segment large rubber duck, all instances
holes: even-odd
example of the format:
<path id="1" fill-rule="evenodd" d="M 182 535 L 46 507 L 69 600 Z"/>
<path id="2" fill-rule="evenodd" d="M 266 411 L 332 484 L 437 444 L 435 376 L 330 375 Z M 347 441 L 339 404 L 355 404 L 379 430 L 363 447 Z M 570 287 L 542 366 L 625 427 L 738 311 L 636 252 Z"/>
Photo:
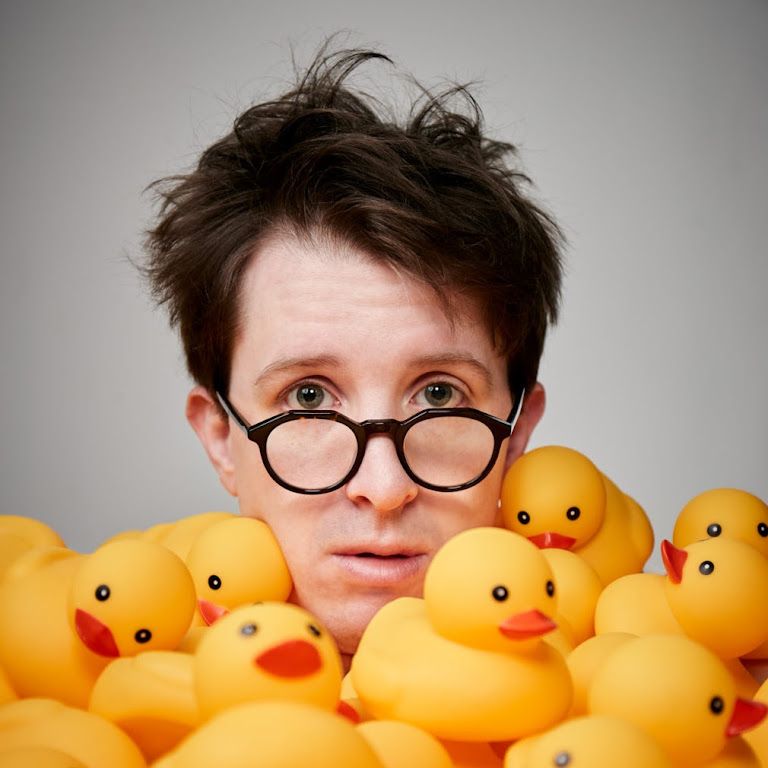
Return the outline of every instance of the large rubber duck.
<path id="1" fill-rule="evenodd" d="M 241 704 L 222 712 L 200 727 L 175 749 L 154 764 L 153 768 L 240 768 L 250 764 L 268 766 L 272 768 L 295 768 L 300 765 L 315 768 L 338 768 L 343 765 L 358 768 L 385 768 L 366 739 L 350 722 L 337 715 L 317 707 L 293 701 L 271 700 Z"/>
<path id="2" fill-rule="evenodd" d="M 30 698 L 13 702 L 0 707 L 0 764 L 5 765 L 4 755 L 15 750 L 37 749 L 54 751 L 72 758 L 75 766 L 81 764 L 87 768 L 145 768 L 146 763 L 139 750 L 126 734 L 113 724 L 96 715 L 51 699 Z M 43 762 L 38 764 L 42 768 L 46 766 Z"/>
<path id="3" fill-rule="evenodd" d="M 678 768 L 698 767 L 722 753 L 728 738 L 736 736 L 759 724 L 768 710 L 765 705 L 737 697 L 731 675 L 717 656 L 700 644 L 682 635 L 650 635 L 630 640 L 614 650 L 595 673 L 588 695 L 589 713 L 620 717 L 634 723 L 655 739 Z"/>
<path id="4" fill-rule="evenodd" d="M 731 488 L 715 488 L 699 494 L 686 503 L 678 515 L 673 530 L 672 542 L 675 546 L 683 548 L 695 541 L 717 537 L 737 539 L 749 544 L 768 558 L 768 505 L 755 495 L 742 490 Z"/>
<path id="5" fill-rule="evenodd" d="M 292 579 L 278 542 L 271 530 L 263 521 L 252 518 L 236 516 L 213 523 L 197 536 L 186 558 L 186 563 L 192 575 L 198 600 L 198 610 L 202 621 L 209 625 L 226 612 L 239 606 L 260 601 L 286 601 L 292 589 Z"/>
<path id="6" fill-rule="evenodd" d="M 615 717 L 600 715 L 573 718 L 540 735 L 527 738 L 512 745 L 505 755 L 504 768 L 554 768 L 572 766 L 576 768 L 655 768 L 675 768 L 672 762 L 655 740 L 639 727 L 628 721 Z"/>
<path id="7" fill-rule="evenodd" d="M 265 602 L 238 608 L 218 620 L 207 632 L 194 655 L 195 690 L 202 718 L 206 719 L 235 704 L 266 698 L 293 700 L 335 711 L 339 704 L 343 671 L 340 656 L 333 637 L 310 613 L 298 606 L 286 603 Z"/>
<path id="8" fill-rule="evenodd" d="M 577 553 L 593 567 L 603 583 L 607 584 L 620 576 L 641 571 L 653 549 L 653 532 L 649 519 L 638 503 L 625 494 L 584 455 L 570 448 L 558 446 L 544 446 L 524 454 L 514 462 L 505 475 L 501 495 L 501 510 L 505 526 L 529 539 L 541 547 L 560 547 Z"/>
<path id="9" fill-rule="evenodd" d="M 195 606 L 194 586 L 186 566 L 172 553 L 158 544 L 136 539 L 126 539 L 105 544 L 90 555 L 79 555 L 63 548 L 32 549 L 14 563 L 0 587 L 0 614 L 3 618 L 3 630 L 0 634 L 0 661 L 14 690 L 21 696 L 51 697 L 75 706 L 86 707 L 93 684 L 110 659 L 122 655 L 132 655 L 144 650 L 172 648 L 181 640 L 191 620 Z"/>
<path id="10" fill-rule="evenodd" d="M 557 723 L 567 712 L 571 698 L 571 680 L 562 655 L 541 639 L 556 626 L 551 618 L 558 610 L 552 571 L 540 550 L 520 535 L 498 528 L 472 528 L 456 535 L 441 547 L 426 570 L 423 599 L 407 597 L 396 599 L 379 610 L 363 634 L 351 668 L 352 682 L 365 709 L 378 719 L 396 719 L 415 724 L 442 739 L 458 741 L 501 741 L 519 738 Z"/>

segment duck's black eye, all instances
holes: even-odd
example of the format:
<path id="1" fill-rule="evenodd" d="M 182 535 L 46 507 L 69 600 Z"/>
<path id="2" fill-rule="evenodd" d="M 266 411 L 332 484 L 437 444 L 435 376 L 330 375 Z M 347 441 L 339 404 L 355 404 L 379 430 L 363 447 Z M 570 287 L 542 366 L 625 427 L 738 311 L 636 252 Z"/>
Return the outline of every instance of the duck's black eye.
<path id="1" fill-rule="evenodd" d="M 574 506 L 569 508 L 566 513 L 567 518 L 572 521 L 577 520 L 580 516 L 581 512 L 579 508 Z"/>
<path id="2" fill-rule="evenodd" d="M 517 519 L 521 524 L 526 525 L 530 522 L 530 515 L 525 511 L 520 511 L 517 515 Z"/>
<path id="3" fill-rule="evenodd" d="M 571 763 L 571 756 L 567 751 L 563 751 L 558 753 L 555 757 L 553 761 L 553 765 L 561 768 L 567 766 Z"/>
<path id="4" fill-rule="evenodd" d="M 715 565 L 710 561 L 707 560 L 700 563 L 699 568 L 699 572 L 704 575 L 710 575 L 714 571 Z"/>
<path id="5" fill-rule="evenodd" d="M 758 534 L 762 537 L 768 537 L 768 525 L 764 522 L 760 522 L 757 527 Z"/>
<path id="6" fill-rule="evenodd" d="M 107 585 L 101 585 L 96 588 L 95 592 L 95 596 L 97 600 L 102 601 L 106 601 L 110 597 L 111 591 Z"/>
<path id="7" fill-rule="evenodd" d="M 136 632 L 134 636 L 137 643 L 143 644 L 148 642 L 152 639 L 152 634 L 150 630 L 146 629 L 141 629 Z"/>
<path id="8" fill-rule="evenodd" d="M 250 636 L 254 635 L 257 631 L 257 625 L 253 623 L 248 623 L 243 625 L 240 629 L 240 633 L 246 636 Z"/>
<path id="9" fill-rule="evenodd" d="M 715 714 L 718 715 L 722 713 L 724 708 L 724 702 L 722 698 L 718 696 L 716 696 L 711 699 L 709 706 L 711 711 Z"/>
<path id="10" fill-rule="evenodd" d="M 214 574 L 208 577 L 208 584 L 209 588 L 213 590 L 217 590 L 221 587 L 222 583 L 220 577 Z"/>
<path id="11" fill-rule="evenodd" d="M 712 523 L 706 528 L 707 535 L 711 537 L 715 537 L 719 536 L 722 532 L 721 526 L 717 523 Z"/>
<path id="12" fill-rule="evenodd" d="M 546 591 L 548 596 L 550 597 L 554 596 L 555 592 L 555 586 L 552 580 L 548 580 L 546 583 Z"/>
<path id="13" fill-rule="evenodd" d="M 497 585 L 492 591 L 492 595 L 495 600 L 502 602 L 507 599 L 509 594 L 507 588 L 501 585 Z"/>
<path id="14" fill-rule="evenodd" d="M 309 625 L 308 623 L 308 628 L 311 634 L 316 637 L 320 637 L 322 634 L 321 630 L 315 625 L 310 623 Z"/>

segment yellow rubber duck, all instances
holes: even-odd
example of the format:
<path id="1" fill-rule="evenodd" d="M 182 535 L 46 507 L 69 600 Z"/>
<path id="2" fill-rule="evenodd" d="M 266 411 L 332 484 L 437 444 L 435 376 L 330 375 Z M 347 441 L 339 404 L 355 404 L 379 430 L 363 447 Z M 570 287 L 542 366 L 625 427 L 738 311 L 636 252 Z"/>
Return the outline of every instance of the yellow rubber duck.
<path id="1" fill-rule="evenodd" d="M 105 544 L 90 555 L 81 555 L 62 548 L 34 549 L 19 558 L 9 571 L 0 588 L 0 614 L 3 618 L 3 630 L 0 634 L 0 661 L 14 690 L 21 696 L 51 697 L 76 706 L 86 708 L 92 685 L 111 658 L 135 654 L 143 650 L 173 648 L 183 637 L 195 609 L 194 585 L 187 569 L 175 555 L 160 545 L 147 541 L 128 539 Z"/>
<path id="2" fill-rule="evenodd" d="M 442 739 L 458 741 L 500 741 L 518 738 L 556 723 L 567 712 L 572 695 L 570 677 L 562 655 L 541 639 L 556 626 L 550 617 L 558 610 L 552 571 L 541 551 L 523 537 L 500 528 L 473 528 L 451 538 L 435 555 L 425 574 L 424 599 L 402 597 L 382 607 L 365 630 L 352 664 L 351 680 L 365 709 L 378 719 L 396 719 L 415 724 Z"/>
<path id="3" fill-rule="evenodd" d="M 236 516 L 213 523 L 197 536 L 185 560 L 194 581 L 201 620 L 210 625 L 225 612 L 239 606 L 260 601 L 286 601 L 292 589 L 292 579 L 278 542 L 271 530 L 263 521 L 252 518 Z"/>
<path id="4" fill-rule="evenodd" d="M 595 673 L 588 695 L 589 713 L 620 717 L 633 723 L 644 730 L 660 744 L 675 765 L 681 768 L 699 766 L 720 755 L 729 737 L 737 736 L 760 723 L 768 710 L 763 704 L 736 697 L 734 683 L 728 671 L 718 657 L 702 645 L 682 635 L 649 635 L 630 640 L 614 650 Z"/>
<path id="5" fill-rule="evenodd" d="M 58 533 L 48 525 L 36 519 L 17 515 L 0 515 L 0 582 L 14 561 L 24 553 L 34 548 L 61 547 L 66 546 Z"/>
<path id="6" fill-rule="evenodd" d="M 115 659 L 108 664 L 96 681 L 91 693 L 88 710 L 112 722 L 132 738 L 149 763 L 174 748 L 200 724 L 200 715 L 194 688 L 194 663 L 191 654 L 170 651 L 147 651 L 135 656 Z"/>
<path id="7" fill-rule="evenodd" d="M 739 540 L 717 537 L 694 542 L 681 549 L 666 539 L 662 544 L 662 557 L 667 573 L 664 583 L 664 591 L 671 610 L 686 635 L 700 642 L 723 659 L 734 659 L 747 653 L 768 640 L 768 560 L 753 547 Z"/>
<path id="8" fill-rule="evenodd" d="M 544 446 L 528 452 L 515 461 L 505 475 L 501 495 L 501 509 L 505 527 L 528 538 L 541 547 L 559 547 L 576 552 L 594 568 L 603 583 L 607 584 L 620 576 L 641 571 L 653 548 L 653 532 L 649 519 L 638 503 L 625 494 L 584 455 L 570 448 L 558 446 Z"/>
<path id="9" fill-rule="evenodd" d="M 185 561 L 190 550 L 198 536 L 212 524 L 234 517 L 234 513 L 223 511 L 210 511 L 187 516 L 175 521 L 156 524 L 144 532 L 142 538 L 157 542 L 174 552 L 179 558 Z"/>
<path id="10" fill-rule="evenodd" d="M 0 708 L 0 764 L 5 765 L 4 754 L 16 750 L 36 748 L 57 751 L 74 759 L 74 764 L 92 768 L 145 768 L 146 763 L 139 750 L 126 734 L 113 724 L 96 715 L 51 699 L 28 698 L 9 703 Z"/>
<path id="11" fill-rule="evenodd" d="M 654 739 L 639 727 L 626 720 L 610 716 L 595 715 L 578 717 L 565 722 L 540 735 L 527 738 L 512 745 L 505 755 L 504 768 L 553 768 L 569 766 L 591 768 L 673 768 L 673 763 Z"/>
<path id="12" fill-rule="evenodd" d="M 268 766 L 272 768 L 294 768 L 305 765 L 314 768 L 338 768 L 343 765 L 358 768 L 385 768 L 366 739 L 350 722 L 337 715 L 317 707 L 293 701 L 270 700 L 237 705 L 222 712 L 200 727 L 173 751 L 153 764 L 153 768 L 240 768 L 250 764 Z"/>
<path id="13" fill-rule="evenodd" d="M 721 753 L 711 761 L 706 762 L 701 768 L 763 768 L 766 764 L 761 759 L 751 745 L 747 742 L 745 737 L 735 737 L 729 739 Z M 768 752 L 764 755 L 768 760 Z"/>
<path id="14" fill-rule="evenodd" d="M 206 719 L 227 708 L 239 703 L 268 698 L 293 700 L 335 711 L 339 705 L 343 671 L 340 656 L 333 637 L 310 613 L 298 606 L 286 603 L 265 602 L 235 609 L 212 625 L 202 640 L 194 656 L 195 690 L 202 718 Z"/>
<path id="15" fill-rule="evenodd" d="M 750 544 L 768 558 L 768 505 L 755 495 L 742 490 L 731 488 L 716 488 L 700 493 L 689 501 L 678 514 L 673 531 L 672 542 L 675 546 L 683 548 L 695 541 L 717 537 L 737 539 Z"/>
<path id="16" fill-rule="evenodd" d="M 385 768 L 452 768 L 454 764 L 447 750 L 436 738 L 414 725 L 394 720 L 371 720 L 357 726 L 357 730 L 367 741 Z"/>
<path id="17" fill-rule="evenodd" d="M 762 761 L 761 768 L 768 768 L 768 717 L 753 729 L 745 733 L 743 737 L 749 744 Z M 760 686 L 753 699 L 768 706 L 768 681 L 764 681 Z"/>
<path id="18" fill-rule="evenodd" d="M 5 768 L 87 768 L 84 764 L 73 757 L 58 750 L 44 747 L 20 747 L 0 752 L 0 764 Z"/>

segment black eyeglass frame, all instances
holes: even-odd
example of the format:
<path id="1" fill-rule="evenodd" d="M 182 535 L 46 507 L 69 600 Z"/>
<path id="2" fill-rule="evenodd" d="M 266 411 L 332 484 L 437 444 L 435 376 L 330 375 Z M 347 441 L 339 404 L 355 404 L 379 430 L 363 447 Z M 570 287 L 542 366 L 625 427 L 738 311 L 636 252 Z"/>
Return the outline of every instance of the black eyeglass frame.
<path id="1" fill-rule="evenodd" d="M 334 410 L 291 410 L 275 415 L 255 424 L 249 425 L 237 410 L 220 391 L 215 392 L 219 402 L 224 410 L 244 432 L 248 439 L 258 445 L 265 469 L 273 480 L 286 489 L 299 494 L 316 495 L 331 492 L 341 487 L 353 477 L 362 463 L 369 438 L 373 435 L 386 434 L 393 440 L 398 457 L 405 472 L 414 482 L 428 489 L 443 492 L 455 492 L 470 488 L 482 481 L 491 471 L 496 462 L 503 440 L 511 436 L 520 413 L 525 393 L 524 387 L 518 394 L 513 393 L 514 400 L 512 409 L 506 420 L 473 408 L 431 408 L 420 411 L 402 421 L 395 419 L 373 419 L 357 422 Z M 305 418 L 337 421 L 351 429 L 357 439 L 357 456 L 350 469 L 341 480 L 329 486 L 317 489 L 304 489 L 288 483 L 275 472 L 267 456 L 267 439 L 272 431 L 283 424 L 291 421 Z M 406 460 L 403 446 L 406 434 L 415 425 L 425 420 L 442 417 L 465 417 L 481 422 L 489 428 L 494 438 L 494 447 L 487 465 L 481 473 L 468 482 L 450 486 L 439 486 L 426 482 L 415 474 Z"/>

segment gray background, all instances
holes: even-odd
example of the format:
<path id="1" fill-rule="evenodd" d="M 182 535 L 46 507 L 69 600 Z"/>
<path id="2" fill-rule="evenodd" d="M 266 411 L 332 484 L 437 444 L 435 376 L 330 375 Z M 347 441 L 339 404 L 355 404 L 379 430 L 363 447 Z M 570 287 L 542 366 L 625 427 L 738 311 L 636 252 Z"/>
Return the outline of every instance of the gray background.
<path id="1" fill-rule="evenodd" d="M 112 533 L 214 508 L 236 509 L 218 482 L 182 413 L 188 382 L 177 342 L 126 259 L 139 256 L 142 231 L 150 222 L 153 200 L 142 190 L 152 179 L 190 167 L 200 150 L 226 130 L 242 107 L 283 90 L 291 78 L 290 44 L 304 63 L 327 34 L 346 28 L 350 44 L 376 44 L 429 86 L 441 78 L 475 79 L 491 133 L 520 144 L 524 165 L 537 184 L 536 195 L 559 219 L 568 237 L 566 293 L 561 323 L 549 339 L 541 374 L 549 395 L 548 409 L 533 444 L 561 443 L 581 450 L 647 509 L 659 539 L 670 534 L 676 513 L 693 494 L 718 485 L 741 487 L 768 499 L 768 380 L 765 228 L 768 185 L 768 4 L 759 0 L 612 2 L 315 2 L 41 2 L 0 5 L 0 228 L 2 268 L 0 287 L 0 434 L 0 512 L 39 517 L 58 529 L 72 548 L 88 551 Z M 371 70 L 383 88 L 395 87 L 385 68 Z"/>

